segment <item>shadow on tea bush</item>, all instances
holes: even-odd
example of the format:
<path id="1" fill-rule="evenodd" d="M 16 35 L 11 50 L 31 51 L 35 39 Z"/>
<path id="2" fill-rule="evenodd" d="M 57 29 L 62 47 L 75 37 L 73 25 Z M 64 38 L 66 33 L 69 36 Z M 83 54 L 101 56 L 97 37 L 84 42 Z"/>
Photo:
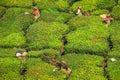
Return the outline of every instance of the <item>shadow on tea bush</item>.
<path id="1" fill-rule="evenodd" d="M 5 7 L 1 7 L 0 5 L 0 18 L 3 16 L 6 11 L 6 8 Z"/>

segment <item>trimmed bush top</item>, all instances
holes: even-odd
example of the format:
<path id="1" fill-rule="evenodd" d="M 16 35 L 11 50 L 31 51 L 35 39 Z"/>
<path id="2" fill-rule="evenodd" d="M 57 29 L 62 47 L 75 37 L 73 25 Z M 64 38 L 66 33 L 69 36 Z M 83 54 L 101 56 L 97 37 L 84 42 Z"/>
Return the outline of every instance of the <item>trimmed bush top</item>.
<path id="1" fill-rule="evenodd" d="M 110 57 L 119 58 L 120 58 L 120 54 L 119 51 L 120 53 L 119 47 L 120 49 L 119 45 L 117 48 L 112 48 L 112 50 L 109 54 Z M 115 45 L 115 47 L 116 47 L 116 46 Z"/>
<path id="2" fill-rule="evenodd" d="M 73 1 L 63 0 L 54 0 L 48 1 L 50 0 L 43 0 L 45 1 L 41 0 L 35 0 L 35 5 L 36 3 L 40 10 L 41 9 L 45 9 L 54 8 L 64 11 L 68 10 L 70 5 L 69 4 Z"/>
<path id="3" fill-rule="evenodd" d="M 27 54 L 30 54 L 27 56 L 32 57 L 40 57 L 44 54 L 47 53 L 51 54 L 60 55 L 59 51 L 58 50 L 50 49 L 43 49 L 45 50 L 35 51 L 31 51 Z"/>
<path id="4" fill-rule="evenodd" d="M 116 5 L 118 6 L 113 7 L 112 12 L 112 16 L 115 18 L 113 19 L 117 19 L 120 20 L 120 5 Z"/>
<path id="5" fill-rule="evenodd" d="M 62 40 L 62 34 L 63 36 L 68 29 L 68 25 L 56 22 L 49 23 L 41 21 L 39 22 L 34 24 L 30 26 L 27 32 L 27 39 L 29 43 L 28 42 L 28 47 L 34 49 L 41 49 L 50 47 L 51 48 L 58 48 L 56 49 L 60 48 L 61 44 L 62 46 L 61 38 Z"/>
<path id="6" fill-rule="evenodd" d="M 43 20 L 41 21 L 52 22 L 57 22 L 55 21 L 60 22 L 65 23 L 63 22 L 69 21 L 67 20 L 74 16 L 74 14 L 71 14 L 63 12 L 51 12 L 48 10 L 49 11 L 45 10 L 42 10 L 41 13 L 41 18 L 40 16 L 39 21 Z"/>
<path id="7" fill-rule="evenodd" d="M 17 7 L 15 6 L 24 7 L 28 7 L 32 6 L 32 1 L 30 0 L 0 0 L 0 5 L 5 6 L 12 7 L 10 6 L 14 6 Z"/>
<path id="8" fill-rule="evenodd" d="M 105 51 L 106 52 L 109 48 L 107 38 L 109 37 L 109 33 L 107 27 L 103 26 L 97 26 L 93 25 L 95 26 L 90 25 L 92 26 L 87 26 L 87 30 L 85 25 L 85 27 L 82 27 L 74 31 L 72 31 L 68 34 L 66 36 L 67 42 L 66 47 L 65 47 L 68 52 L 84 53 L 91 53 L 91 52 L 96 54 L 97 53 L 99 55 L 103 55 Z M 101 51 L 102 53 L 102 54 L 100 53 Z"/>
<path id="9" fill-rule="evenodd" d="M 0 58 L 0 67 L 1 65 L 0 70 L 0 80 L 6 80 L 4 79 L 9 80 L 19 80 L 21 77 L 19 73 L 20 68 L 20 64 L 19 60 L 16 59 L 18 58 L 12 58 L 14 57 L 10 58 Z"/>
<path id="10" fill-rule="evenodd" d="M 101 16 L 99 15 L 103 14 L 108 14 L 110 12 L 108 10 L 104 9 L 98 9 L 100 10 L 96 10 L 91 13 L 93 15 Z"/>
<path id="11" fill-rule="evenodd" d="M 11 33 L 11 34 L 0 40 L 0 46 L 2 46 L 6 47 L 4 46 L 9 47 L 14 47 L 14 46 L 18 47 L 23 45 L 23 43 L 24 45 L 26 41 L 24 36 L 22 35 L 24 34 L 18 33 Z"/>
<path id="12" fill-rule="evenodd" d="M 112 22 L 109 29 L 110 31 L 110 33 L 111 37 L 110 35 L 111 40 L 113 43 L 113 47 L 117 47 L 116 48 L 119 47 L 120 41 L 120 30 L 119 32 L 120 26 L 120 21 L 119 20 L 115 21 L 115 19 L 113 23 Z M 120 48 L 118 48 L 118 49 L 119 49 Z"/>
<path id="13" fill-rule="evenodd" d="M 113 7 L 115 4 L 115 0 L 83 0 L 81 1 L 77 1 L 74 3 L 73 4 L 71 8 L 70 9 L 74 11 L 76 11 L 78 6 L 81 6 L 83 11 L 84 12 L 89 11 L 93 11 L 97 9 L 105 9 Z"/>
<path id="14" fill-rule="evenodd" d="M 86 79 L 93 80 L 100 80 L 98 79 L 103 80 L 107 80 L 103 75 L 104 73 L 102 67 L 102 65 L 103 57 L 98 56 L 94 55 L 84 54 L 78 54 L 70 53 L 72 54 L 68 54 L 64 56 L 62 56 L 61 60 L 62 60 L 66 61 L 69 67 L 70 69 L 71 67 L 72 73 L 69 79 L 70 80 L 79 80 L 77 79 L 86 80 Z"/>
<path id="15" fill-rule="evenodd" d="M 77 17 L 73 17 L 68 21 L 68 25 L 71 26 L 72 29 L 76 29 L 82 27 L 87 27 L 87 28 L 85 29 L 90 29 L 88 27 L 86 26 L 98 26 L 99 29 L 99 27 L 102 28 L 100 27 L 105 28 L 105 24 L 103 24 L 103 20 L 98 16 L 75 16 Z M 107 28 L 106 27 L 106 29 L 107 29 Z"/>
<path id="16" fill-rule="evenodd" d="M 110 57 L 108 61 L 107 64 L 107 69 L 109 77 L 109 79 L 114 80 L 119 80 L 120 78 L 119 79 L 120 71 L 120 66 L 119 61 L 120 63 L 120 58 L 115 58 L 115 61 L 113 63 L 110 59 L 111 58 L 113 57 Z M 114 74 L 114 75 L 113 76 L 113 74 Z"/>

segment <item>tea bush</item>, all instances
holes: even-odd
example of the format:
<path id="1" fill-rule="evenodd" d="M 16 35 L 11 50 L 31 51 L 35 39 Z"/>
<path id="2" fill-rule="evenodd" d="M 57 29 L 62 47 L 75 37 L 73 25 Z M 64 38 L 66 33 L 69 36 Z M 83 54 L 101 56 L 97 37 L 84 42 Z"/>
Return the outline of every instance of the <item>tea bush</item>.
<path id="1" fill-rule="evenodd" d="M 57 1 L 53 0 L 49 1 L 50 0 L 43 0 L 45 1 L 41 0 L 34 0 L 36 5 L 37 5 L 39 9 L 45 9 L 52 8 L 56 8 L 56 3 L 55 2 Z M 43 6 L 43 4 L 44 4 L 44 5 Z"/>
<path id="2" fill-rule="evenodd" d="M 115 48 L 119 50 L 120 46 L 119 48 L 120 40 L 120 36 L 119 38 L 120 32 L 119 33 L 120 26 L 119 28 L 120 24 L 120 21 L 113 21 L 115 22 L 111 22 L 113 23 L 111 24 L 109 29 L 110 31 L 111 37 L 110 35 L 112 43 L 114 49 Z"/>
<path id="3" fill-rule="evenodd" d="M 76 29 L 80 27 L 86 27 L 86 30 L 89 29 L 87 26 L 93 26 L 97 25 L 99 29 L 99 27 L 104 27 L 105 24 L 102 23 L 103 20 L 99 17 L 97 16 L 75 16 L 77 17 L 73 17 L 68 21 L 68 25 L 69 25 L 71 29 Z"/>
<path id="4" fill-rule="evenodd" d="M 96 7 L 95 4 L 96 6 L 96 0 L 89 0 L 91 1 L 87 0 L 81 0 L 83 1 L 78 1 L 74 2 L 71 8 L 69 9 L 75 12 L 76 11 L 77 13 L 77 7 L 80 6 L 82 7 L 83 12 L 90 11 L 92 11 L 97 8 Z"/>
<path id="5" fill-rule="evenodd" d="M 0 28 L 1 29 L 0 32 L 1 36 L 0 34 L 0 39 L 1 39 L 6 36 L 7 36 L 12 33 L 21 31 L 23 29 L 27 27 L 31 24 L 33 17 L 32 19 L 32 15 L 28 14 L 30 15 L 25 15 L 24 12 L 30 12 L 31 10 L 30 9 L 20 8 L 10 8 L 6 10 L 6 13 L 0 20 L 1 27 Z"/>
<path id="6" fill-rule="evenodd" d="M 120 57 L 120 55 L 119 51 L 120 53 L 119 49 L 113 48 L 111 52 L 109 54 L 110 57 Z"/>
<path id="7" fill-rule="evenodd" d="M 25 38 L 23 34 L 24 30 L 25 32 L 28 26 L 29 27 L 33 21 L 34 18 L 33 17 L 31 14 L 24 14 L 24 12 L 28 12 L 32 11 L 30 9 L 20 8 L 11 8 L 7 10 L 5 15 L 4 15 L 0 21 L 1 27 L 0 35 L 1 33 L 2 35 L 0 37 L 1 41 L 0 42 L 1 46 L 8 46 L 6 47 L 10 46 L 8 47 L 18 46 L 22 46 L 25 42 Z"/>
<path id="8" fill-rule="evenodd" d="M 0 70 L 0 80 L 19 80 L 23 77 L 22 76 L 21 77 L 19 73 L 20 67 L 20 63 L 17 59 L 12 57 L 13 58 L 0 58 L 0 67 L 1 65 Z"/>
<path id="9" fill-rule="evenodd" d="M 25 75 L 25 79 L 30 80 L 36 79 L 39 80 L 39 79 L 42 80 L 61 80 L 66 77 L 65 76 L 65 75 L 62 71 L 58 71 L 54 72 L 52 71 L 55 67 L 49 64 L 44 62 L 39 59 L 31 58 L 28 59 L 28 63 L 29 69 L 28 67 L 27 71 Z"/>
<path id="10" fill-rule="evenodd" d="M 67 21 L 69 21 L 67 20 L 75 15 L 63 12 L 50 12 L 46 10 L 42 10 L 41 13 L 41 18 L 40 16 L 39 21 L 44 20 L 42 21 L 51 22 L 57 22 L 55 21 L 60 22 L 62 22 L 63 23 Z"/>
<path id="11" fill-rule="evenodd" d="M 120 19 L 120 12 L 119 8 L 120 10 L 120 5 L 116 5 L 118 6 L 113 7 L 112 11 L 112 15 L 114 18 L 115 19 Z"/>
<path id="12" fill-rule="evenodd" d="M 58 9 L 62 10 L 63 11 L 69 10 L 68 9 L 69 5 L 68 0 L 58 0 L 56 3 Z"/>
<path id="13" fill-rule="evenodd" d="M 5 57 L 10 57 L 8 58 L 12 57 L 11 58 L 15 57 L 16 48 L 10 48 L 12 49 L 8 48 L 0 48 L 0 57 L 1 59 Z"/>
<path id="14" fill-rule="evenodd" d="M 99 27 L 101 26 L 97 26 L 93 25 L 95 26 L 89 26 L 86 28 L 82 27 L 74 31 L 72 31 L 68 34 L 66 35 L 67 43 L 65 47 L 66 51 L 69 52 L 84 53 L 90 53 L 100 55 L 106 54 L 107 50 L 108 52 L 109 47 L 107 39 L 109 37 L 109 33 L 107 28 L 105 26 Z"/>
<path id="15" fill-rule="evenodd" d="M 69 79 L 70 80 L 79 80 L 77 79 L 84 80 L 108 80 L 103 76 L 104 75 L 100 73 L 103 73 L 102 69 L 96 68 L 98 67 L 93 67 L 89 66 L 88 68 L 88 66 L 84 66 L 84 68 L 80 68 L 75 70 L 74 73 L 72 73 Z"/>
<path id="16" fill-rule="evenodd" d="M 10 28 L 9 27 L 11 24 L 12 23 L 15 21 L 16 15 L 17 17 L 20 13 L 24 12 L 22 10 L 22 8 L 10 8 L 6 10 L 6 14 L 1 18 L 3 19 L 0 19 L 0 20 L 1 27 L 5 28 L 4 27 Z M 3 30 L 3 32 L 4 32 L 4 31 Z"/>
<path id="17" fill-rule="evenodd" d="M 97 0 L 97 1 L 96 5 L 98 9 L 107 9 L 111 8 L 116 4 L 116 0 Z"/>
<path id="18" fill-rule="evenodd" d="M 1 7 L 0 5 L 0 19 L 6 11 L 6 8 L 5 7 Z"/>
<path id="19" fill-rule="evenodd" d="M 69 79 L 70 80 L 79 80 L 77 79 L 85 80 L 89 79 L 90 80 L 94 80 L 98 79 L 103 80 L 108 80 L 102 75 L 104 74 L 103 70 L 101 66 L 102 66 L 103 58 L 99 56 L 86 54 L 78 54 L 70 53 L 72 54 L 68 54 L 66 55 L 61 57 L 61 61 L 62 60 L 66 61 L 69 67 L 70 69 L 71 67 L 72 73 Z"/>
<path id="20" fill-rule="evenodd" d="M 69 5 L 74 1 L 72 0 L 50 0 L 52 1 L 47 0 L 41 1 L 43 0 L 35 0 L 35 4 L 40 8 L 38 9 L 48 9 L 53 8 L 54 9 L 55 8 L 60 10 L 65 11 L 69 9 Z M 44 5 L 43 6 L 43 4 L 44 4 Z"/>
<path id="21" fill-rule="evenodd" d="M 30 0 L 26 1 L 22 0 L 0 0 L 0 5 L 3 6 L 8 6 L 9 7 L 14 6 L 17 7 L 15 6 L 24 7 L 31 7 L 32 5 L 32 1 Z"/>
<path id="22" fill-rule="evenodd" d="M 44 55 L 46 53 L 55 54 L 53 55 L 58 55 L 59 57 L 60 54 L 58 50 L 50 49 L 43 49 L 45 50 L 35 51 L 30 51 L 28 55 L 30 57 L 37 57 L 35 58 L 40 57 L 41 59 L 42 55 Z"/>
<path id="23" fill-rule="evenodd" d="M 39 22 L 34 24 L 30 26 L 27 32 L 27 35 L 28 47 L 32 49 L 37 49 L 52 48 L 59 49 L 62 44 L 62 34 L 63 36 L 68 29 L 68 25 L 59 23 L 57 22 L 48 23 L 46 22 L 41 21 Z"/>
<path id="24" fill-rule="evenodd" d="M 0 46 L 7 47 L 15 47 L 13 46 L 18 47 L 19 47 L 25 44 L 26 40 L 22 33 L 11 33 L 11 34 L 7 36 L 1 40 L 0 41 Z"/>
<path id="25" fill-rule="evenodd" d="M 109 79 L 114 80 L 119 80 L 120 70 L 119 72 L 120 68 L 120 64 L 119 63 L 120 59 L 115 57 L 116 61 L 112 62 L 112 60 L 111 62 L 109 58 L 107 70 L 108 71 Z"/>
<path id="26" fill-rule="evenodd" d="M 26 14 L 22 13 L 20 14 L 17 16 L 16 16 L 15 20 L 11 26 L 9 26 L 12 30 L 14 32 L 20 32 L 21 31 L 22 32 L 26 32 L 27 28 L 32 24 L 34 19 L 33 17 L 34 16 L 30 14 Z"/>
<path id="27" fill-rule="evenodd" d="M 109 11 L 105 9 L 98 9 L 100 10 L 96 10 L 91 13 L 92 15 L 96 15 L 100 16 L 102 14 L 109 14 Z"/>
<path id="28" fill-rule="evenodd" d="M 115 1 L 116 0 L 84 0 L 80 1 L 77 1 L 74 3 L 73 4 L 71 8 L 69 8 L 75 12 L 76 11 L 78 6 L 81 6 L 83 11 L 84 12 L 89 11 L 93 11 L 99 9 L 107 9 L 112 7 L 116 4 Z M 107 5 L 106 6 L 106 4 L 107 4 Z"/>

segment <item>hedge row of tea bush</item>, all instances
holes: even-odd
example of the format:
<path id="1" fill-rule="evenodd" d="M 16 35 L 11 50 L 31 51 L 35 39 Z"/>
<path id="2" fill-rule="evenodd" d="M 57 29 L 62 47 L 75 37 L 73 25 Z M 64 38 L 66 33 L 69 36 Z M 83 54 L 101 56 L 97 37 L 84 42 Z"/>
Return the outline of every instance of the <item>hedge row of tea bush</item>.
<path id="1" fill-rule="evenodd" d="M 10 8 L 6 10 L 6 14 L 0 19 L 0 25 L 1 23 L 0 29 L 1 27 L 0 34 L 2 34 L 0 38 L 4 37 L 4 36 L 8 35 L 8 34 L 16 31 L 17 33 L 19 30 L 20 29 L 16 30 L 20 27 L 16 27 L 18 28 L 14 27 L 16 28 L 12 27 L 12 26 L 19 26 L 20 24 L 19 25 L 17 24 L 25 20 L 29 21 L 29 20 L 30 18 L 29 17 L 31 16 L 27 15 L 23 15 L 23 13 L 29 11 L 30 13 L 30 10 L 22 8 Z M 27 20 L 28 19 L 23 17 L 28 17 L 29 18 L 28 20 Z"/>
<path id="2" fill-rule="evenodd" d="M 16 48 L 11 48 L 13 49 L 7 48 L 0 48 L 0 58 L 3 58 L 10 57 L 8 58 L 15 57 Z"/>
<path id="3" fill-rule="evenodd" d="M 108 40 L 109 35 L 109 31 L 107 27 L 106 28 L 105 24 L 103 24 L 101 19 L 100 18 L 96 17 L 91 16 L 89 17 L 76 17 L 71 19 L 68 23 L 71 27 L 72 28 L 76 30 L 72 31 L 66 35 L 66 37 L 67 43 L 65 47 L 66 51 L 70 52 L 83 53 L 96 53 L 94 54 L 102 55 L 108 51 L 109 47 L 108 43 L 109 45 L 107 38 Z M 99 19 L 97 20 L 96 20 L 97 18 Z"/>
<path id="4" fill-rule="evenodd" d="M 49 23 L 41 21 L 39 22 L 34 24 L 29 27 L 27 31 L 27 36 L 26 34 L 28 43 L 28 48 L 33 49 L 37 49 L 52 48 L 59 49 L 61 47 L 62 43 L 62 38 L 64 34 L 65 34 L 68 29 L 69 26 L 68 25 L 57 22 L 53 22 Z"/>
<path id="5" fill-rule="evenodd" d="M 120 21 L 120 5 L 116 5 L 118 6 L 113 7 L 112 12 L 113 13 L 111 13 L 114 18 L 115 19 L 119 19 Z"/>
<path id="6" fill-rule="evenodd" d="M 43 0 L 35 0 L 35 4 L 40 8 L 38 9 L 51 9 L 49 8 L 54 9 L 55 9 L 55 8 L 59 10 L 64 11 L 69 10 L 70 5 L 76 0 L 50 0 L 52 1 L 47 0 L 41 1 Z M 44 5 L 43 6 L 43 4 L 44 4 Z"/>
<path id="7" fill-rule="evenodd" d="M 24 45 L 26 40 L 25 39 L 25 38 L 22 33 L 11 33 L 11 34 L 7 36 L 1 40 L 0 41 L 0 45 L 4 47 L 14 47 L 14 46 L 18 47 Z"/>
<path id="8" fill-rule="evenodd" d="M 32 1 L 30 0 L 25 0 L 27 1 L 23 0 L 0 0 L 0 5 L 3 6 L 11 7 L 12 6 L 24 7 L 28 7 L 32 6 Z"/>
<path id="9" fill-rule="evenodd" d="M 68 66 L 72 69 L 72 73 L 69 79 L 70 80 L 79 80 L 77 79 L 84 80 L 108 80 L 103 76 L 104 72 L 102 68 L 103 58 L 103 57 L 98 56 L 94 55 L 84 54 L 79 54 L 71 53 L 73 54 L 69 54 L 62 56 L 60 60 L 63 60 L 67 62 Z"/>
<path id="10" fill-rule="evenodd" d="M 60 54 L 59 50 L 51 49 L 46 49 L 42 50 L 38 51 L 39 50 L 35 51 L 29 51 L 28 57 L 29 56 L 30 57 L 41 58 L 42 56 L 43 55 L 47 53 L 56 55 L 60 56 Z"/>
<path id="11" fill-rule="evenodd" d="M 70 18 L 74 16 L 74 14 L 71 14 L 63 12 L 52 12 L 48 10 L 42 10 L 41 12 L 41 16 L 38 21 L 42 21 L 40 20 L 44 21 L 49 22 L 57 22 L 55 21 L 63 23 L 67 22 Z"/>
<path id="12" fill-rule="evenodd" d="M 109 57 L 115 57 L 115 58 L 119 57 L 120 59 L 120 50 L 115 48 L 114 47 L 110 53 L 109 52 Z"/>
<path id="13" fill-rule="evenodd" d="M 93 10 L 95 11 L 91 12 L 91 15 L 95 15 L 100 16 L 102 14 L 109 14 L 109 11 L 105 9 L 99 9 L 97 10 Z"/>
<path id="14" fill-rule="evenodd" d="M 29 58 L 28 60 L 28 64 L 27 62 L 28 66 L 27 64 L 28 68 L 27 71 L 25 75 L 25 79 L 27 80 L 31 80 L 35 79 L 40 80 L 38 79 L 43 80 L 61 80 L 65 78 L 65 74 L 61 71 L 52 72 L 54 71 L 52 71 L 55 67 L 49 64 L 44 62 L 39 58 L 35 59 L 37 58 Z"/>
<path id="15" fill-rule="evenodd" d="M 110 36 L 113 46 L 113 48 L 117 49 L 118 51 L 120 47 L 119 48 L 120 40 L 120 35 L 119 37 L 120 33 L 119 31 L 120 27 L 120 21 L 116 21 L 116 19 L 111 25 L 109 29 L 110 31 L 110 35 L 112 36 Z"/>
<path id="16" fill-rule="evenodd" d="M 119 65 L 120 59 L 120 58 L 116 58 L 115 56 L 115 60 L 117 60 L 113 62 L 109 59 L 110 60 L 106 63 L 108 63 L 107 68 L 107 70 L 109 77 L 110 80 L 119 80 L 120 70 L 120 65 L 119 67 L 120 63 Z M 112 57 L 111 56 L 111 58 L 112 58 Z"/>
<path id="17" fill-rule="evenodd" d="M 0 80 L 21 80 L 22 76 L 21 77 L 19 73 L 20 69 L 20 64 L 19 60 L 16 59 L 18 58 L 12 58 L 14 57 L 10 58 L 9 57 L 5 58 L 0 58 L 0 67 L 1 65 L 0 70 Z"/>
<path id="18" fill-rule="evenodd" d="M 87 26 L 96 26 L 97 25 L 99 29 L 99 27 L 103 27 L 104 29 L 105 25 L 104 23 L 103 25 L 103 20 L 98 16 L 75 16 L 77 17 L 73 17 L 70 19 L 69 20 L 67 23 L 70 27 L 72 29 L 76 29 L 80 27 L 86 27 L 86 31 L 88 28 Z M 107 29 L 106 27 L 105 31 Z"/>
<path id="19" fill-rule="evenodd" d="M 74 3 L 73 4 L 71 8 L 70 9 L 74 11 L 76 11 L 77 7 L 80 6 L 82 7 L 83 12 L 96 10 L 97 9 L 105 9 L 113 7 L 115 4 L 116 3 L 115 0 L 81 0 L 83 1 L 78 1 Z M 106 6 L 106 4 L 107 4 L 107 5 Z"/>
<path id="20" fill-rule="evenodd" d="M 18 59 L 16 58 L 11 58 L 5 57 L 7 58 L 0 58 L 0 65 L 1 65 L 0 69 L 1 75 L 0 79 L 2 80 L 10 78 L 8 79 L 11 80 L 20 80 L 24 78 L 24 79 L 29 80 L 35 79 L 50 80 L 63 80 L 66 76 L 66 74 L 64 72 L 60 71 L 59 70 L 54 72 L 52 70 L 56 67 L 54 66 L 53 66 L 41 60 L 41 58 L 36 58 L 28 57 L 28 58 L 24 66 L 26 66 L 26 70 L 27 70 L 24 75 L 25 76 L 20 75 L 21 65 Z M 70 69 L 71 67 L 72 72 L 70 77 L 69 80 L 74 80 L 72 79 L 78 80 L 76 79 L 87 80 L 85 79 L 94 80 L 108 80 L 103 76 L 104 72 L 102 68 L 103 61 L 103 57 L 98 56 L 94 55 L 82 54 L 77 54 L 71 53 L 73 54 L 70 54 L 63 56 L 59 59 L 60 61 L 65 60 L 67 63 L 69 67 Z M 14 75 L 16 77 L 10 77 Z M 32 53 L 31 51 L 30 54 Z"/>
<path id="21" fill-rule="evenodd" d="M 30 25 L 32 24 L 34 17 L 33 19 L 33 15 L 29 14 L 25 14 L 25 12 L 29 12 L 30 14 L 31 10 L 30 9 L 20 8 L 11 8 L 7 10 L 5 15 L 1 18 L 0 22 L 1 26 L 0 29 L 1 27 L 0 35 L 1 33 L 0 40 L 1 38 L 0 43 L 0 45 L 6 47 L 10 47 L 19 46 L 17 47 L 24 45 L 26 41 L 24 34 L 24 33 L 29 26 Z"/>

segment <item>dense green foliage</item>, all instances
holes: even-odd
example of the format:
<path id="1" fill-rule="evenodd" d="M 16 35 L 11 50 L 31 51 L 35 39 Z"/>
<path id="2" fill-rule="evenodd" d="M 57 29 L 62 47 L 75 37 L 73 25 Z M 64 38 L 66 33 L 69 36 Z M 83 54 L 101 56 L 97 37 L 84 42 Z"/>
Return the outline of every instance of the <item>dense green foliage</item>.
<path id="1" fill-rule="evenodd" d="M 103 55 L 105 51 L 106 52 L 109 48 L 107 40 L 107 38 L 109 35 L 109 34 L 106 27 L 105 26 L 101 27 L 97 26 L 89 26 L 89 28 L 88 26 L 86 30 L 86 28 L 82 28 L 82 27 L 75 31 L 70 32 L 67 36 L 67 40 L 68 42 L 66 46 L 67 47 L 65 47 L 68 52 L 73 52 L 80 53 L 78 52 L 83 53 L 94 53 L 100 55 L 102 54 L 100 53 L 101 51 Z"/>
<path id="2" fill-rule="evenodd" d="M 43 0 L 35 0 L 35 4 L 41 9 L 56 8 L 55 1 L 56 0 L 50 0 L 52 1 L 47 0 L 41 1 Z M 43 6 L 43 4 L 44 4 L 44 5 Z M 53 4 L 54 4 L 54 5 L 53 6 Z"/>
<path id="3" fill-rule="evenodd" d="M 98 15 L 98 16 L 102 14 L 108 14 L 110 12 L 108 10 L 104 9 L 100 10 L 102 9 L 98 10 L 96 10 L 91 13 L 93 15 Z"/>
<path id="4" fill-rule="evenodd" d="M 77 16 L 72 18 L 68 21 L 68 25 L 71 26 L 71 29 L 76 29 L 80 27 L 86 27 L 87 28 L 89 26 L 96 26 L 97 24 L 98 28 L 101 27 L 105 27 L 102 22 L 102 19 L 100 17 L 96 16 Z M 107 29 L 107 28 L 106 27 L 106 29 Z"/>
<path id="5" fill-rule="evenodd" d="M 98 9 L 108 9 L 112 7 L 117 3 L 115 1 L 117 0 L 95 0 L 97 1 L 96 5 Z"/>
<path id="6" fill-rule="evenodd" d="M 72 31 L 66 36 L 67 38 L 67 42 L 68 42 L 66 46 L 67 47 L 65 47 L 68 52 L 75 52 L 80 53 L 78 52 L 82 53 L 80 52 L 85 53 L 97 53 L 98 55 L 102 55 L 98 53 L 101 52 L 102 52 L 102 54 L 108 50 L 109 48 L 107 39 L 109 36 L 108 28 L 105 26 L 106 25 L 102 23 L 102 19 L 98 17 L 92 16 L 87 16 L 89 17 L 83 16 L 79 16 L 81 17 L 75 17 L 71 18 L 69 22 L 68 21 L 68 25 L 70 25 L 71 30 L 75 30 L 76 31 Z"/>
<path id="7" fill-rule="evenodd" d="M 37 51 L 30 51 L 29 53 L 29 57 L 41 57 L 41 55 L 44 55 L 42 54 L 47 53 L 59 55 L 60 53 L 59 54 L 58 50 L 50 49 L 43 49 L 45 50 Z"/>
<path id="8" fill-rule="evenodd" d="M 70 9 L 74 11 L 76 11 L 77 7 L 80 6 L 82 7 L 83 12 L 89 11 L 93 11 L 97 9 L 108 9 L 112 7 L 116 4 L 115 1 L 116 0 L 81 0 L 83 1 L 78 1 L 74 3 Z"/>
<path id="9" fill-rule="evenodd" d="M 5 15 L 4 15 L 0 21 L 1 27 L 0 34 L 2 34 L 0 37 L 1 41 L 0 39 L 0 46 L 11 47 L 18 46 L 18 47 L 23 45 L 23 43 L 24 45 L 26 41 L 24 36 L 23 31 L 25 31 L 28 26 L 33 22 L 33 16 L 29 14 L 25 15 L 27 14 L 24 14 L 25 11 L 29 11 L 30 13 L 30 10 L 22 8 L 11 8 L 7 10 Z"/>
<path id="10" fill-rule="evenodd" d="M 112 14 L 115 19 L 120 19 L 120 5 L 118 5 L 114 7 L 112 11 Z"/>
<path id="11" fill-rule="evenodd" d="M 70 5 L 74 0 L 50 0 L 52 1 L 47 0 L 41 1 L 43 0 L 35 0 L 35 4 L 41 9 L 45 9 L 56 8 L 61 11 L 64 11 L 68 10 Z M 44 5 L 43 6 L 43 4 L 44 4 Z"/>
<path id="12" fill-rule="evenodd" d="M 115 58 L 115 60 L 117 61 L 113 62 L 109 60 L 108 62 L 108 66 L 107 70 L 110 78 L 110 80 L 119 80 L 120 70 L 119 72 L 120 68 L 119 63 L 120 59 L 119 58 Z"/>
<path id="13" fill-rule="evenodd" d="M 64 12 L 51 12 L 50 10 L 50 13 L 48 9 L 48 11 L 46 10 L 42 10 L 41 14 L 41 18 L 40 16 L 39 21 L 43 20 L 41 21 L 52 22 L 57 22 L 55 21 L 60 22 L 62 22 L 63 23 L 67 21 L 68 21 L 68 19 L 74 16 L 73 14 L 69 14 Z"/>
<path id="14" fill-rule="evenodd" d="M 102 62 L 103 58 L 98 56 L 85 54 L 84 55 L 82 54 L 76 54 L 72 53 L 71 55 L 66 55 L 61 58 L 61 60 L 65 60 L 68 64 L 68 67 L 69 65 L 72 70 L 72 73 L 69 79 L 70 80 L 77 80 L 78 79 L 85 80 L 89 79 L 87 80 L 106 80 L 105 76 L 104 78 L 103 75 L 103 70 L 101 66 L 102 66 Z"/>
<path id="15" fill-rule="evenodd" d="M 0 67 L 1 65 L 0 70 L 0 80 L 20 80 L 21 77 L 23 77 L 18 74 L 20 67 L 20 62 L 15 58 L 0 58 Z"/>
<path id="16" fill-rule="evenodd" d="M 49 23 L 45 22 L 41 21 L 43 22 L 40 21 L 40 22 L 34 24 L 30 26 L 27 32 L 27 36 L 28 44 L 29 48 L 34 49 L 39 49 L 48 48 L 52 48 L 59 49 L 62 44 L 61 38 L 62 40 L 62 34 L 63 36 L 68 29 L 68 26 L 65 24 L 63 24 L 56 22 Z"/>
<path id="17" fill-rule="evenodd" d="M 120 30 L 119 32 L 120 26 L 120 0 L 25 0 L 0 0 L 0 80 L 63 80 L 66 78 L 66 74 L 62 71 L 58 70 L 54 72 L 53 69 L 56 67 L 52 65 L 54 60 L 62 61 L 63 60 L 67 62 L 68 66 L 72 71 L 72 73 L 68 80 L 119 80 L 119 73 L 120 75 L 119 69 L 120 69 L 119 65 L 120 52 L 119 54 L 120 45 L 119 47 L 120 41 Z M 21 49 L 24 51 L 28 48 L 27 61 L 22 64 L 15 54 L 17 49 Z M 112 14 L 113 20 L 109 27 L 106 27 L 106 25 L 100 17 L 101 14 Z M 33 6 L 37 6 L 40 11 L 40 17 L 35 23 L 34 16 L 31 14 Z M 90 16 L 79 16 L 75 15 L 78 6 L 81 6 L 83 13 L 87 11 L 90 12 Z M 114 57 L 116 61 L 112 62 L 110 59 Z"/>
<path id="18" fill-rule="evenodd" d="M 113 46 L 114 49 L 115 47 L 118 51 L 120 47 L 119 48 L 120 40 L 120 36 L 119 38 L 120 34 L 119 30 L 120 28 L 120 21 L 114 21 L 111 25 L 110 27 L 111 39 Z"/>
<path id="19" fill-rule="evenodd" d="M 0 48 L 0 58 L 2 58 L 6 57 L 4 58 L 8 57 L 11 58 L 9 57 L 14 57 L 15 55 L 16 48 L 12 49 L 8 49 Z"/>
<path id="20" fill-rule="evenodd" d="M 12 6 L 17 6 L 24 7 L 28 7 L 32 6 L 32 1 L 30 0 L 25 0 L 27 1 L 23 0 L 0 0 L 0 5 L 5 6 L 11 7 Z"/>
<path id="21" fill-rule="evenodd" d="M 19 33 L 11 33 L 11 34 L 7 36 L 1 40 L 0 39 L 0 44 L 1 46 L 12 47 L 17 46 L 15 47 L 23 46 L 21 45 L 25 44 L 25 36 L 24 38 L 23 34 Z"/>
<path id="22" fill-rule="evenodd" d="M 76 11 L 78 6 L 81 6 L 84 13 L 86 11 L 91 11 L 95 9 L 96 9 L 95 3 L 96 5 L 96 0 L 81 0 L 83 1 L 78 1 L 74 3 L 70 9 L 74 11 Z"/>
<path id="23" fill-rule="evenodd" d="M 120 52 L 119 54 L 120 51 L 118 49 L 114 48 L 113 48 L 111 52 L 109 54 L 110 57 L 120 57 Z"/>
<path id="24" fill-rule="evenodd" d="M 48 64 L 40 60 L 41 59 L 30 58 L 28 61 L 28 65 L 29 67 L 27 72 L 25 76 L 25 79 L 31 80 L 34 79 L 40 80 L 38 79 L 45 80 L 60 80 L 65 78 L 65 74 L 61 71 L 57 71 L 55 72 L 51 71 L 56 67 L 49 65 L 51 64 Z"/>

